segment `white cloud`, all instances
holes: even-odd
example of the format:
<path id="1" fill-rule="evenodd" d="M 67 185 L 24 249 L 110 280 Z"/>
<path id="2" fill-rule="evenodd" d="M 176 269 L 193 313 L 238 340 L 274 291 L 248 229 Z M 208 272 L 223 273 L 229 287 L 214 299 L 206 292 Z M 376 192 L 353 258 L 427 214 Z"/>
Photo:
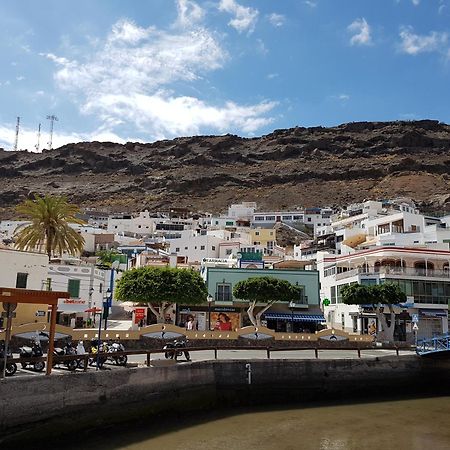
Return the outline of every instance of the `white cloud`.
<path id="1" fill-rule="evenodd" d="M 219 6 L 219 10 L 225 12 L 232 14 L 234 17 L 228 24 L 234 28 L 239 32 L 248 31 L 248 33 L 253 32 L 256 24 L 259 13 L 257 9 L 240 5 L 234 0 L 221 0 Z"/>
<path id="2" fill-rule="evenodd" d="M 370 45 L 372 42 L 371 33 L 371 29 L 365 18 L 360 18 L 352 22 L 347 28 L 349 32 L 354 33 L 350 40 L 350 45 Z"/>
<path id="3" fill-rule="evenodd" d="M 432 31 L 427 35 L 419 35 L 414 33 L 412 27 L 403 27 L 400 32 L 401 43 L 400 46 L 401 51 L 410 55 L 416 55 L 423 52 L 444 51 L 449 39 L 449 33 Z"/>
<path id="4" fill-rule="evenodd" d="M 44 55 L 58 65 L 53 77 L 60 88 L 72 94 L 82 113 L 94 115 L 108 125 L 107 129 L 112 132 L 119 123 L 132 123 L 140 133 L 144 133 L 151 139 L 160 139 L 185 134 L 197 134 L 206 127 L 226 132 L 231 128 L 251 132 L 271 122 L 271 118 L 265 115 L 275 106 L 275 102 L 263 102 L 252 105 L 239 105 L 229 100 L 223 105 L 211 105 L 204 100 L 176 93 L 173 89 L 173 84 L 181 81 L 190 82 L 203 78 L 208 72 L 222 68 L 229 57 L 218 41 L 216 35 L 203 27 L 185 28 L 172 28 L 171 32 L 150 28 L 142 28 L 131 22 L 122 20 L 113 26 L 112 30 L 103 43 L 98 43 L 84 60 L 71 60 L 48 53 Z M 181 8 L 177 21 L 178 25 L 186 19 L 186 10 Z M 179 7 L 187 6 L 185 2 L 178 2 Z"/>
<path id="5" fill-rule="evenodd" d="M 342 103 L 345 103 L 349 101 L 350 99 L 350 95 L 343 93 L 340 94 L 331 96 L 332 97 L 329 97 L 331 100 L 338 101 Z"/>
<path id="6" fill-rule="evenodd" d="M 190 0 L 178 0 L 177 2 L 178 16 L 177 25 L 188 28 L 194 26 L 202 20 L 205 14 L 204 10 L 196 3 Z"/>
<path id="7" fill-rule="evenodd" d="M 308 6 L 312 8 L 313 8 L 317 7 L 318 3 L 317 1 L 307 0 L 305 0 L 304 3 Z"/>
<path id="8" fill-rule="evenodd" d="M 420 0 L 411 0 L 414 6 L 418 6 L 420 4 Z"/>
<path id="9" fill-rule="evenodd" d="M 25 80 L 25 76 L 21 75 L 17 76 L 16 79 L 17 81 L 21 81 Z"/>
<path id="10" fill-rule="evenodd" d="M 275 78 L 279 77 L 279 74 L 277 73 L 270 73 L 265 77 L 270 80 Z"/>
<path id="11" fill-rule="evenodd" d="M 276 27 L 280 27 L 283 25 L 284 25 L 286 19 L 284 15 L 279 14 L 275 13 L 273 13 L 268 16 L 269 21 L 272 25 Z"/>

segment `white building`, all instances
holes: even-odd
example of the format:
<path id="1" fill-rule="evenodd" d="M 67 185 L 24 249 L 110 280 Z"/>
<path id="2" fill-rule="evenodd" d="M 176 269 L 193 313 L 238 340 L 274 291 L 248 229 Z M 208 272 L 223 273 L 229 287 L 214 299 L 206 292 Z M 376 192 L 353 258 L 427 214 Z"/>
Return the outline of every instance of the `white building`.
<path id="1" fill-rule="evenodd" d="M 148 211 L 142 211 L 138 216 L 126 215 L 117 215 L 108 217 L 107 231 L 111 233 L 120 233 L 143 234 L 150 234 L 154 233 L 156 229 L 155 220 Z"/>
<path id="2" fill-rule="evenodd" d="M 397 329 L 397 339 L 413 341 L 412 314 L 419 314 L 419 336 L 427 336 L 448 332 L 448 306 L 450 298 L 450 251 L 421 248 L 404 248 L 392 246 L 384 247 L 379 246 L 368 250 L 363 250 L 345 255 L 332 255 L 325 253 L 318 253 L 317 266 L 320 273 L 321 285 L 321 298 L 330 300 L 330 305 L 323 308 L 329 327 L 341 328 L 347 331 L 367 334 L 370 324 L 376 320 L 370 306 L 364 307 L 343 304 L 340 293 L 343 286 L 353 283 L 372 285 L 389 281 L 398 284 L 407 296 L 407 304 L 397 309 L 398 318 Z"/>
<path id="3" fill-rule="evenodd" d="M 82 327 L 84 321 L 93 315 L 85 311 L 92 308 L 101 309 L 109 286 L 109 278 L 106 280 L 106 272 L 91 264 L 84 264 L 78 259 L 67 259 L 49 262 L 47 279 L 48 277 L 51 290 L 56 291 L 64 291 L 69 292 L 70 298 L 60 301 L 58 307 L 58 323 L 74 327 Z"/>

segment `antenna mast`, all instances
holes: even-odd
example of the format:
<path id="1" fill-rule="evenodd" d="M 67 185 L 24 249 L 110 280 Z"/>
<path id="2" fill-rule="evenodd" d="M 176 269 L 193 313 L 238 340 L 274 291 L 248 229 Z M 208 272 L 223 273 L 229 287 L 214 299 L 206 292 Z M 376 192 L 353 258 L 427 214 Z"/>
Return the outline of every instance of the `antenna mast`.
<path id="1" fill-rule="evenodd" d="M 39 123 L 38 127 L 37 140 L 37 144 L 35 146 L 36 151 L 39 152 L 40 148 L 40 144 L 41 128 L 41 123 Z"/>
<path id="2" fill-rule="evenodd" d="M 20 129 L 20 117 L 17 117 L 16 127 L 15 134 L 14 151 L 17 151 L 18 147 L 19 127 Z"/>
<path id="3" fill-rule="evenodd" d="M 49 140 L 48 145 L 49 150 L 52 150 L 52 143 L 53 135 L 54 121 L 58 121 L 58 118 L 54 115 L 48 115 L 46 118 L 48 119 L 46 120 L 50 120 L 50 136 Z"/>

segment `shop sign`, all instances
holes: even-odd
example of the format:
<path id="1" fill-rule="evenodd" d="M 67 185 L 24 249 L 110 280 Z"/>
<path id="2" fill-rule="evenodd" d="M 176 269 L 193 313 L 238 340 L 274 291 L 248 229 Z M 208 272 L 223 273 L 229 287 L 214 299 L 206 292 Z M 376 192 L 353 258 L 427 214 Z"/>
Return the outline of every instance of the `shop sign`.
<path id="1" fill-rule="evenodd" d="M 212 310 L 216 312 L 240 312 L 240 310 L 239 308 L 231 307 L 214 307 Z"/>
<path id="2" fill-rule="evenodd" d="M 135 320 L 138 321 L 145 319 L 145 309 L 143 308 L 137 308 L 133 311 L 135 311 Z"/>
<path id="3" fill-rule="evenodd" d="M 38 317 L 44 317 L 46 316 L 46 312 L 41 310 L 37 310 L 39 311 L 36 311 L 35 316 Z"/>
<path id="4" fill-rule="evenodd" d="M 88 304 L 87 300 L 83 299 L 65 298 L 63 299 L 59 299 L 58 302 L 58 310 L 62 312 L 83 312 L 87 309 L 88 305 Z"/>
<path id="5" fill-rule="evenodd" d="M 412 314 L 412 322 L 414 323 L 418 323 L 419 321 L 419 315 L 417 314 Z"/>

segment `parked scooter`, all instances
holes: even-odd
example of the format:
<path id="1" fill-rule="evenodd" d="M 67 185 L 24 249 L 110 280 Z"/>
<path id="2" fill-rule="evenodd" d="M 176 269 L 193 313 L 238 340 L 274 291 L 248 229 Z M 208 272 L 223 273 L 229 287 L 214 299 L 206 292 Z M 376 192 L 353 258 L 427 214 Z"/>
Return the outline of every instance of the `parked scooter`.
<path id="1" fill-rule="evenodd" d="M 110 342 L 106 344 L 105 345 L 105 351 L 111 353 L 117 352 L 121 352 L 125 351 L 125 349 L 122 343 L 118 341 L 114 341 L 116 342 Z M 126 355 L 120 355 L 116 356 L 112 355 L 107 358 L 114 362 L 118 365 L 122 366 L 126 366 L 127 362 L 128 359 Z"/>
<path id="2" fill-rule="evenodd" d="M 13 362 L 8 363 L 7 361 L 5 372 L 6 377 L 7 376 L 11 376 L 15 374 L 17 370 L 17 365 Z M 4 363 L 5 352 L 4 343 L 0 344 L 0 371 L 1 375 L 3 373 Z M 7 358 L 11 358 L 13 357 L 12 353 L 10 349 L 8 349 L 7 356 Z"/>
<path id="3" fill-rule="evenodd" d="M 19 352 L 19 356 L 21 359 L 21 364 L 22 368 L 27 368 L 29 367 L 36 371 L 40 372 L 45 369 L 45 364 L 43 361 L 33 362 L 30 361 L 29 358 L 39 357 L 43 356 L 42 348 L 39 343 L 33 341 L 32 347 L 26 346 L 20 347 Z"/>
<path id="4" fill-rule="evenodd" d="M 173 359 L 177 360 L 177 358 L 182 356 L 184 352 L 184 355 L 187 361 L 191 361 L 189 352 L 186 349 L 186 342 L 188 341 L 175 339 L 174 341 L 166 344 L 163 348 L 165 351 L 165 359 Z"/>
<path id="5" fill-rule="evenodd" d="M 68 342 L 64 347 L 64 348 L 59 347 L 55 347 L 53 352 L 54 356 L 58 356 L 75 355 L 76 353 L 75 349 L 74 348 L 70 342 Z M 56 362 L 54 359 L 53 366 L 59 365 L 57 366 L 63 365 L 70 371 L 72 371 L 76 370 L 78 363 L 77 365 L 77 360 L 73 359 L 69 360 L 64 360 Z"/>
<path id="6" fill-rule="evenodd" d="M 106 351 L 104 343 L 99 344 L 99 340 L 93 339 L 91 343 L 90 353 L 94 354 L 94 357 L 90 358 L 89 359 L 89 364 L 90 366 L 99 364 L 97 366 L 101 369 L 106 361 L 108 357 L 104 355 L 105 351 Z"/>

